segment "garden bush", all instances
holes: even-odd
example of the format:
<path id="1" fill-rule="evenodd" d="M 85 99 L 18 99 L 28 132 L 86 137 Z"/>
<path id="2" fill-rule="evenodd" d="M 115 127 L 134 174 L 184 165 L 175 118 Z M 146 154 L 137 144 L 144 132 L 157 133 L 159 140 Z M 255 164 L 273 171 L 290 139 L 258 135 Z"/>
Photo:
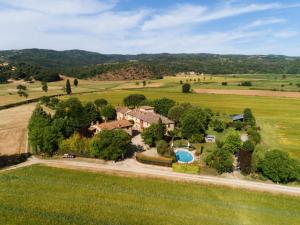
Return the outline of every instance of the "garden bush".
<path id="1" fill-rule="evenodd" d="M 173 158 L 159 157 L 153 157 L 147 156 L 142 153 L 137 153 L 136 156 L 136 160 L 142 163 L 153 165 L 163 166 L 168 167 L 172 167 Z"/>
<path id="2" fill-rule="evenodd" d="M 299 162 L 291 158 L 288 154 L 288 153 L 278 150 L 271 150 L 265 154 L 265 158 L 263 159 L 261 163 L 261 167 L 263 175 L 267 177 L 273 181 L 274 182 L 282 183 L 286 183 L 297 180 L 300 180 L 300 166 Z"/>

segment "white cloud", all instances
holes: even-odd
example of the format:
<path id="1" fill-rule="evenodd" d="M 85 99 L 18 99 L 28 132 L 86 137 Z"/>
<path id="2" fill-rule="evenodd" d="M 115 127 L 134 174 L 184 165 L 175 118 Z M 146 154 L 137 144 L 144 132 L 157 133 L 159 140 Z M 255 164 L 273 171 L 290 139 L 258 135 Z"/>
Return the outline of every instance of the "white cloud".
<path id="1" fill-rule="evenodd" d="M 240 15 L 250 13 L 268 10 L 284 8 L 293 7 L 299 7 L 300 5 L 284 5 L 277 3 L 272 3 L 270 4 L 252 4 L 235 7 L 230 4 L 226 4 L 225 8 L 221 8 L 213 11 L 210 11 L 206 8 L 200 5 L 179 5 L 175 8 L 168 11 L 162 14 L 154 15 L 151 20 L 146 21 L 143 26 L 143 30 L 162 29 L 178 26 L 185 24 L 194 23 L 200 23 L 207 22 Z"/>
<path id="2" fill-rule="evenodd" d="M 266 19 L 261 19 L 253 21 L 253 22 L 246 26 L 246 28 L 254 28 L 264 26 L 276 24 L 283 24 L 287 22 L 287 20 L 282 18 L 264 18 Z"/>
<path id="3" fill-rule="evenodd" d="M 291 38 L 299 35 L 299 32 L 295 31 L 291 31 L 286 30 L 282 31 L 276 32 L 274 34 L 275 37 L 280 38 Z"/>
<path id="4" fill-rule="evenodd" d="M 66 15 L 87 14 L 96 13 L 108 10 L 113 8 L 116 4 L 115 0 L 106 1 L 88 0 L 31 0 L 0 0 L 0 3 L 5 4 L 6 6 L 21 10 L 35 11 L 37 12 L 49 14 L 62 14 Z"/>

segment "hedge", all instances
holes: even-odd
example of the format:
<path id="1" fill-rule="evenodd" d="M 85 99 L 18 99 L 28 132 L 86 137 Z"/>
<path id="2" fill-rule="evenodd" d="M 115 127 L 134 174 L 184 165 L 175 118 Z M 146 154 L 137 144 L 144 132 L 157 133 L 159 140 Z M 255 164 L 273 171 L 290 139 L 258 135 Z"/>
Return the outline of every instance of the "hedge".
<path id="1" fill-rule="evenodd" d="M 40 101 L 42 97 L 44 97 L 45 96 L 41 96 L 41 97 L 30 99 L 18 102 L 8 104 L 0 106 L 0 110 L 2 110 L 12 108 L 14 107 L 23 105 L 28 104 L 35 102 L 36 102 Z M 75 95 L 79 94 L 77 95 L 85 94 L 89 93 L 102 92 L 102 90 L 100 91 L 88 91 L 76 93 L 73 94 Z M 46 96 L 50 98 L 54 97 L 58 97 L 68 95 L 66 94 L 54 94 L 56 95 L 52 95 Z"/>
<path id="2" fill-rule="evenodd" d="M 20 163 L 25 162 L 30 155 L 30 153 L 21 153 L 23 154 L 7 155 L 0 155 L 0 168 L 13 165 Z"/>
<path id="3" fill-rule="evenodd" d="M 136 160 L 139 162 L 152 165 L 155 165 L 168 167 L 172 167 L 172 158 L 159 157 L 155 157 L 147 156 L 142 153 L 137 153 L 136 156 Z"/>

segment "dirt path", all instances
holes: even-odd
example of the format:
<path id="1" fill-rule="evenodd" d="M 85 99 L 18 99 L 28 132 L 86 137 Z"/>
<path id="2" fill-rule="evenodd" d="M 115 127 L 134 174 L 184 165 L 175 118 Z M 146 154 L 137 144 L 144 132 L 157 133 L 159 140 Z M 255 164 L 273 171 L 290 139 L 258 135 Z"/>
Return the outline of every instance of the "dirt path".
<path id="1" fill-rule="evenodd" d="M 220 94 L 235 95 L 254 96 L 258 96 L 277 97 L 298 98 L 300 98 L 300 92 L 283 92 L 277 91 L 257 90 L 239 90 L 211 89 L 195 89 L 195 92 L 201 94 Z"/>
<path id="2" fill-rule="evenodd" d="M 138 163 L 135 159 L 128 159 L 117 163 L 98 161 L 92 162 L 69 159 L 71 160 L 62 160 L 58 159 L 48 160 L 39 159 L 35 157 L 31 157 L 27 162 L 2 170 L 5 171 L 19 168 L 36 164 L 43 164 L 48 166 L 60 168 L 75 169 L 96 172 L 101 172 L 125 176 L 151 177 L 184 182 L 192 182 L 210 184 L 214 185 L 227 186 L 233 188 L 239 188 L 258 191 L 269 192 L 277 194 L 284 194 L 296 196 L 300 196 L 300 187 L 293 187 L 275 184 L 249 181 L 237 179 L 198 175 L 192 175 L 172 172 L 171 168 L 167 168 L 155 166 L 146 165 Z"/>
<path id="3" fill-rule="evenodd" d="M 27 146 L 26 148 L 27 142 L 27 128 L 28 122 L 36 104 L 34 102 L 33 104 L 29 104 L 16 107 L 10 109 L 2 110 L 0 112 L 0 154 L 4 154 L 9 155 L 22 153 L 26 152 Z"/>

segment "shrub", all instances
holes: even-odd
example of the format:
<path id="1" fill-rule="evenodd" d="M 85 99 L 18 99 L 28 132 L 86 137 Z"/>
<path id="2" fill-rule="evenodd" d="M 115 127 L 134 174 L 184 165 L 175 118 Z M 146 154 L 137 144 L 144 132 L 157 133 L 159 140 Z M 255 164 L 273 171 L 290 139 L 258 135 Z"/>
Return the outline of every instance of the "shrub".
<path id="1" fill-rule="evenodd" d="M 216 120 L 213 120 L 211 124 L 213 128 L 214 131 L 219 132 L 223 132 L 225 129 L 225 123 L 222 121 L 218 119 L 214 119 Z"/>
<path id="2" fill-rule="evenodd" d="M 192 143 L 203 143 L 204 141 L 204 134 L 196 134 L 192 135 L 192 137 L 188 140 Z"/>
<path id="3" fill-rule="evenodd" d="M 214 151 L 209 155 L 207 156 L 206 161 L 207 164 L 213 167 L 217 170 L 219 174 L 226 172 L 232 172 L 233 170 L 233 158 L 232 154 L 228 151 L 226 149 L 222 148 L 223 149 L 218 149 Z"/>
<path id="4" fill-rule="evenodd" d="M 228 83 L 226 82 L 222 82 L 222 84 L 221 82 L 222 86 L 227 86 Z"/>
<path id="5" fill-rule="evenodd" d="M 300 163 L 289 157 L 288 153 L 278 150 L 271 150 L 265 154 L 265 157 L 261 164 L 261 167 L 263 175 L 267 177 L 273 181 L 273 182 L 286 183 L 300 179 Z"/>
<path id="6" fill-rule="evenodd" d="M 251 109 L 247 108 L 244 110 L 243 117 L 244 115 L 244 122 L 252 126 L 255 126 L 256 125 L 256 121 L 254 115 L 252 113 Z"/>
<path id="7" fill-rule="evenodd" d="M 159 155 L 167 157 L 171 157 L 175 154 L 174 153 L 170 147 L 169 146 L 167 142 L 163 140 L 161 140 L 157 142 L 156 145 L 158 154 L 161 154 Z"/>
<path id="8" fill-rule="evenodd" d="M 247 132 L 249 140 L 256 144 L 260 143 L 261 141 L 261 136 L 259 132 L 255 129 L 253 128 L 249 128 Z"/>
<path id="9" fill-rule="evenodd" d="M 142 153 L 137 153 L 136 156 L 137 161 L 141 162 L 142 163 L 148 164 L 161 166 L 170 167 L 172 166 L 173 159 L 172 158 L 158 157 L 153 157 L 147 156 Z"/>
<path id="10" fill-rule="evenodd" d="M 186 83 L 182 85 L 182 92 L 185 93 L 189 93 L 191 88 L 191 85 L 188 83 Z"/>
<path id="11" fill-rule="evenodd" d="M 181 140 L 175 140 L 174 143 L 174 147 L 186 147 L 188 143 L 188 141 L 184 139 L 179 139 Z"/>
<path id="12" fill-rule="evenodd" d="M 59 145 L 59 153 L 62 154 L 66 153 L 70 153 L 81 156 L 87 157 L 91 156 L 90 152 L 89 139 L 82 137 L 77 133 L 75 133 L 69 138 L 62 141 Z"/>
<path id="13" fill-rule="evenodd" d="M 242 81 L 241 84 L 241 86 L 252 86 L 252 82 L 250 81 Z"/>
<path id="14" fill-rule="evenodd" d="M 243 123 L 240 121 L 235 121 L 234 124 L 234 128 L 238 131 L 242 130 L 243 128 Z"/>
<path id="15" fill-rule="evenodd" d="M 251 152 L 251 153 L 255 150 L 255 146 L 252 141 L 247 140 L 247 141 L 244 142 L 242 146 L 242 149 L 245 151 Z"/>

